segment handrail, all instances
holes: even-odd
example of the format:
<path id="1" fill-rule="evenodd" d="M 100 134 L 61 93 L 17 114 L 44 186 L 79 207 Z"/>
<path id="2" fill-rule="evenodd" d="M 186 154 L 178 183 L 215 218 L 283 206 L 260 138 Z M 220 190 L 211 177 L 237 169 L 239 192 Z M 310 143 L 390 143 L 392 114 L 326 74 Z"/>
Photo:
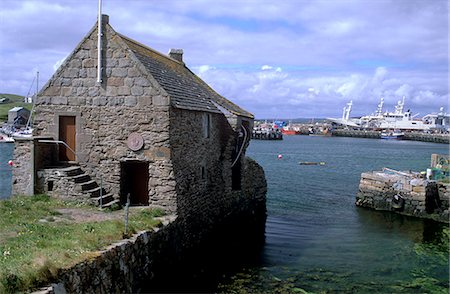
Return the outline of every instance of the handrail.
<path id="1" fill-rule="evenodd" d="M 63 141 L 57 140 L 38 140 L 38 142 L 43 143 L 47 143 L 62 144 L 66 147 L 74 154 L 76 159 L 78 159 L 78 154 Z"/>

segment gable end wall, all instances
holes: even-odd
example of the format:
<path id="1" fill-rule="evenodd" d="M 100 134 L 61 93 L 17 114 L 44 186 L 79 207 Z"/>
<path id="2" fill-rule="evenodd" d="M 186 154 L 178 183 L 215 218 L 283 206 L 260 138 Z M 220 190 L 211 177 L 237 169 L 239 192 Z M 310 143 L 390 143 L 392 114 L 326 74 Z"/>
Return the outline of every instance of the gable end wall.
<path id="1" fill-rule="evenodd" d="M 120 162 L 133 160 L 149 162 L 149 197 L 152 205 L 161 206 L 170 211 L 176 210 L 175 201 L 175 186 L 173 177 L 169 137 L 169 120 L 170 98 L 149 74 L 110 26 L 106 25 L 103 41 L 104 55 L 103 67 L 104 76 L 102 85 L 96 84 L 97 64 L 97 30 L 93 29 L 74 51 L 50 80 L 41 92 L 36 105 L 36 116 L 35 123 L 36 135 L 46 135 L 58 140 L 58 124 L 60 115 L 76 116 L 76 150 L 79 163 L 88 174 L 99 183 L 102 182 L 107 191 L 119 198 L 121 173 Z M 144 147 L 138 151 L 133 151 L 128 148 L 126 142 L 129 135 L 134 132 L 139 133 L 144 138 Z"/>

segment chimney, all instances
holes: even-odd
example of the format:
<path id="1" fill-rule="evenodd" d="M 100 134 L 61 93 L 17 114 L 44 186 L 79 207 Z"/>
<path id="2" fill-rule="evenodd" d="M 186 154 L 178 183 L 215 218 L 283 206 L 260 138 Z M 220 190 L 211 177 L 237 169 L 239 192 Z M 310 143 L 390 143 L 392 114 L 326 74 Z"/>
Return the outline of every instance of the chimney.
<path id="1" fill-rule="evenodd" d="M 169 53 L 169 57 L 178 61 L 182 63 L 183 63 L 183 49 L 171 49 Z"/>
<path id="2" fill-rule="evenodd" d="M 103 14 L 102 15 L 102 24 L 109 24 L 109 15 Z"/>

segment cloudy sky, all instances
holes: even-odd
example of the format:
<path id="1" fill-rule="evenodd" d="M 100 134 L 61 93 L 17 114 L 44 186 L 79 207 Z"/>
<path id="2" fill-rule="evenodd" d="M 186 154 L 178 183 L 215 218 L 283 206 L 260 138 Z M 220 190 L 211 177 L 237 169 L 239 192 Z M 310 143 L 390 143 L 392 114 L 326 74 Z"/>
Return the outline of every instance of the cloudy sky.
<path id="1" fill-rule="evenodd" d="M 449 97 L 448 66 L 449 2 L 445 0 L 322 0 L 313 1 L 293 0 L 274 1 L 257 0 L 103 0 L 103 13 L 110 15 L 110 23 L 115 30 L 166 54 L 170 48 L 183 48 L 185 63 L 219 93 L 253 113 L 259 118 L 340 117 L 347 101 L 353 100 L 353 116 L 374 112 L 380 97 L 384 97 L 386 109 L 390 111 L 402 96 L 406 96 L 406 107 L 421 116 L 436 111 L 443 105 L 448 110 Z M 42 86 L 96 22 L 98 1 L 92 0 L 0 0 L 0 93 L 28 94 L 36 70 L 40 71 L 40 82 Z"/>

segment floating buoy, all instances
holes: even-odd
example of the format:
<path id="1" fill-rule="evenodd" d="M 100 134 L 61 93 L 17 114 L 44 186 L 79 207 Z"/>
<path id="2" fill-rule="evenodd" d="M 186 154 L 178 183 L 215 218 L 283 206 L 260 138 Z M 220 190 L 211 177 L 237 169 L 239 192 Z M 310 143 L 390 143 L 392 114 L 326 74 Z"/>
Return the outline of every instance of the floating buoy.
<path id="1" fill-rule="evenodd" d="M 310 162 L 302 161 L 298 163 L 301 165 L 322 165 L 322 166 L 327 164 L 324 162 Z"/>
<path id="2" fill-rule="evenodd" d="M 9 166 L 13 166 L 14 164 L 12 160 L 9 160 L 8 163 Z"/>
<path id="3" fill-rule="evenodd" d="M 278 159 L 282 159 L 283 158 L 282 154 L 279 154 L 278 157 Z"/>

